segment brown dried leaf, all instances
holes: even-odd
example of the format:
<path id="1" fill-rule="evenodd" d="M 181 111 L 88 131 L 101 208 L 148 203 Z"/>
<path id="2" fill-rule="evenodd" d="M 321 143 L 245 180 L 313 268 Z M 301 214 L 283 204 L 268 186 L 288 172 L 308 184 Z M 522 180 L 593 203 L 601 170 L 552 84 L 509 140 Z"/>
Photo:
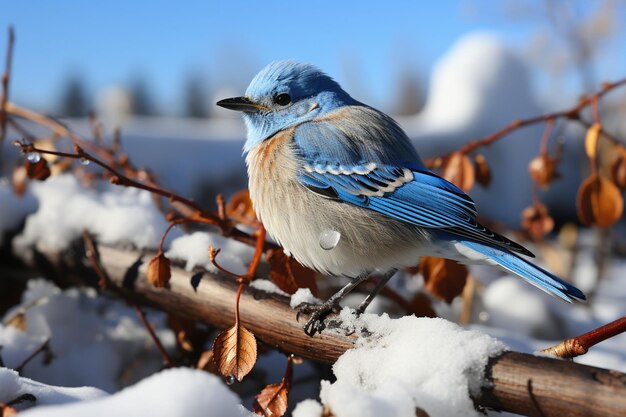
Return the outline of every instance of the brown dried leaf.
<path id="1" fill-rule="evenodd" d="M 267 416 L 274 416 L 281 417 L 286 413 L 288 405 L 288 397 L 293 375 L 292 364 L 292 360 L 290 357 L 284 377 L 279 384 L 269 384 L 256 396 L 253 405 L 253 409 L 256 414 Z"/>
<path id="2" fill-rule="evenodd" d="M 475 177 L 477 182 L 484 187 L 488 187 L 492 179 L 491 172 L 490 168 L 485 157 L 481 154 L 477 154 L 474 159 Z"/>
<path id="3" fill-rule="evenodd" d="M 466 267 L 451 260 L 433 257 L 422 257 L 420 260 L 419 271 L 424 278 L 426 284 L 426 288 L 432 295 L 449 303 L 456 297 L 461 294 L 465 285 L 467 279 L 468 271 Z"/>
<path id="4" fill-rule="evenodd" d="M 214 359 L 220 373 L 224 376 L 234 376 L 239 382 L 250 372 L 256 362 L 257 354 L 257 348 L 255 336 L 238 322 L 230 328 L 220 333 L 217 337 L 213 345 L 213 349 Z"/>
<path id="5" fill-rule="evenodd" d="M 149 283 L 158 288 L 162 288 L 166 287 L 171 277 L 171 272 L 170 261 L 163 253 L 159 253 L 153 257 L 148 266 L 147 275 L 147 279 Z"/>
<path id="6" fill-rule="evenodd" d="M 48 137 L 50 138 L 46 138 L 38 139 L 33 141 L 33 146 L 38 149 L 46 151 L 57 151 L 56 142 L 56 138 L 52 137 Z M 59 159 L 59 155 L 49 154 L 45 154 L 40 156 L 46 159 L 50 163 L 52 163 Z"/>
<path id="7" fill-rule="evenodd" d="M 463 190 L 467 192 L 473 187 L 475 180 L 475 175 L 474 168 L 468 156 L 459 152 L 454 152 L 443 162 L 442 171 L 442 176 L 447 180 L 451 182 Z"/>
<path id="8" fill-rule="evenodd" d="M 626 149 L 621 149 L 620 155 L 616 159 L 612 164 L 610 168 L 611 175 L 612 179 L 616 186 L 623 190 L 626 189 Z"/>
<path id="9" fill-rule="evenodd" d="M 577 201 L 578 216 L 583 224 L 604 227 L 609 226 L 616 222 L 622 215 L 624 202 L 620 191 L 610 180 L 596 175 L 592 175 L 583 182 L 578 190 Z"/>
<path id="10" fill-rule="evenodd" d="M 536 184 L 544 189 L 548 187 L 553 180 L 558 178 L 559 176 L 556 170 L 557 165 L 559 161 L 557 158 L 552 158 L 546 154 L 541 154 L 530 161 L 528 168 L 531 178 Z"/>
<path id="11" fill-rule="evenodd" d="M 19 197 L 24 195 L 27 186 L 28 178 L 25 164 L 21 164 L 14 169 L 12 177 L 12 183 L 15 194 Z"/>
<path id="12" fill-rule="evenodd" d="M 208 350 L 203 352 L 200 356 L 196 365 L 196 369 L 200 369 L 210 373 L 217 374 L 219 373 L 217 366 L 214 360 L 213 350 Z"/>
<path id="13" fill-rule="evenodd" d="M 270 252 L 267 257 L 270 268 L 269 278 L 273 282 L 282 290 L 290 294 L 294 294 L 298 288 L 309 288 L 315 296 L 317 293 L 317 286 L 315 278 L 316 273 L 312 270 L 303 266 L 293 258 L 286 255 L 282 249 L 278 249 Z"/>
<path id="14" fill-rule="evenodd" d="M 253 405 L 254 412 L 259 415 L 270 416 L 283 416 L 287 410 L 288 404 L 288 388 L 282 383 L 278 384 L 272 384 L 268 385 L 255 397 L 255 401 Z"/>
<path id="15" fill-rule="evenodd" d="M 258 222 L 255 211 L 252 204 L 248 189 L 237 192 L 229 201 L 226 208 L 226 212 L 229 217 L 240 223 L 252 226 L 256 225 Z"/>
<path id="16" fill-rule="evenodd" d="M 0 402 L 0 411 L 2 412 L 1 417 L 7 417 L 12 416 L 17 414 L 17 410 L 13 407 L 8 405 L 2 404 Z"/>
<path id="17" fill-rule="evenodd" d="M 554 226 L 554 221 L 549 214 L 545 205 L 539 202 L 537 202 L 523 210 L 521 215 L 522 219 L 522 228 L 528 232 L 532 239 L 536 240 L 540 240 L 547 234 L 553 230 Z"/>
<path id="18" fill-rule="evenodd" d="M 23 311 L 19 311 L 4 322 L 4 325 L 14 327 L 22 331 L 25 331 L 27 326 L 26 325 L 26 321 L 25 312 Z"/>
<path id="19" fill-rule="evenodd" d="M 45 158 L 41 158 L 38 162 L 34 163 L 28 162 L 26 164 L 26 171 L 28 178 L 39 181 L 43 181 L 49 177 L 51 173 L 47 160 Z"/>
<path id="20" fill-rule="evenodd" d="M 175 314 L 167 314 L 167 325 L 175 334 L 177 343 L 180 348 L 188 352 L 201 351 L 205 340 L 204 332 L 199 332 L 195 325 L 195 321 L 184 318 Z"/>
<path id="21" fill-rule="evenodd" d="M 602 127 L 600 123 L 593 123 L 588 129 L 586 134 L 585 143 L 585 149 L 587 154 L 590 159 L 594 159 L 597 155 L 598 143 L 600 136 L 600 134 Z"/>
<path id="22" fill-rule="evenodd" d="M 418 317 L 438 317 L 432 306 L 431 300 L 424 294 L 418 291 L 413 298 L 410 303 L 411 308 L 410 312 L 414 314 Z"/>
<path id="23" fill-rule="evenodd" d="M 72 164 L 73 160 L 68 158 L 62 158 L 64 159 L 59 159 L 55 162 L 51 164 L 50 168 L 52 177 L 53 176 L 58 175 L 69 170 L 72 166 Z"/>

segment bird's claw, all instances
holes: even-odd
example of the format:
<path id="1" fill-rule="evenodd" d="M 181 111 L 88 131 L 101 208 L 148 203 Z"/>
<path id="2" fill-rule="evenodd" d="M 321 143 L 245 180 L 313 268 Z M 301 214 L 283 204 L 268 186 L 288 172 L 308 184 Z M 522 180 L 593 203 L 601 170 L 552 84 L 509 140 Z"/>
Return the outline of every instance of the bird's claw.
<path id="1" fill-rule="evenodd" d="M 312 337 L 317 333 L 321 333 L 326 326 L 324 322 L 325 318 L 330 314 L 334 312 L 337 313 L 341 307 L 334 303 L 312 304 L 314 303 L 302 303 L 296 307 L 298 311 L 296 318 L 298 320 L 301 314 L 305 314 L 309 315 L 309 318 L 303 327 L 304 331 L 307 335 Z"/>

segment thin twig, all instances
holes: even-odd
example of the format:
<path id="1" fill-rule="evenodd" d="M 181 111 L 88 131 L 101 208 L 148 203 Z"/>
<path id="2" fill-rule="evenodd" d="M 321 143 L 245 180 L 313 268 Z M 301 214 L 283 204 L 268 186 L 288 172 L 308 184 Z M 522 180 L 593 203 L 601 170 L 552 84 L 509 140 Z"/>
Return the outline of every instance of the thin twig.
<path id="1" fill-rule="evenodd" d="M 50 347 L 49 345 L 50 341 L 49 337 L 42 344 L 39 348 L 34 351 L 19 364 L 14 370 L 20 374 L 25 366 L 31 361 L 40 353 L 47 351 L 49 351 Z"/>
<path id="2" fill-rule="evenodd" d="M 568 109 L 562 111 L 552 112 L 525 119 L 519 119 L 512 122 L 503 128 L 479 140 L 475 140 L 471 141 L 456 151 L 466 154 L 470 153 L 481 147 L 487 146 L 516 130 L 528 126 L 561 118 L 572 120 L 581 120 L 580 114 L 582 110 L 590 106 L 608 93 L 619 87 L 626 85 L 626 78 L 613 82 L 608 82 L 603 84 L 601 89 L 593 94 L 582 97 L 576 105 Z M 607 139 L 615 143 L 619 143 L 612 135 L 606 135 Z M 450 153 L 436 159 L 444 159 L 452 153 Z"/>
<path id="3" fill-rule="evenodd" d="M 15 37 L 13 27 L 9 25 L 8 32 L 8 42 L 5 61 L 5 68 L 2 77 L 2 92 L 0 98 L 0 152 L 1 152 L 6 134 L 6 126 L 8 118 L 6 107 L 9 96 L 9 83 L 11 75 L 11 71 L 13 55 L 13 49 Z"/>
<path id="4" fill-rule="evenodd" d="M 146 318 L 145 314 L 135 302 L 111 280 L 106 271 L 100 263 L 99 256 L 95 242 L 92 236 L 86 230 L 83 234 L 83 239 L 85 243 L 87 256 L 93 269 L 99 277 L 99 284 L 100 288 L 110 290 L 124 300 L 125 302 L 133 307 L 150 336 L 168 368 L 174 366 L 174 363 Z"/>
<path id="5" fill-rule="evenodd" d="M 585 354 L 593 346 L 601 342 L 624 332 L 626 332 L 626 316 L 616 320 L 591 331 L 586 333 L 564 341 L 552 347 L 542 350 L 542 352 L 564 358 L 573 358 Z"/>
<path id="6" fill-rule="evenodd" d="M 168 368 L 174 367 L 174 363 L 159 339 L 154 330 L 148 321 L 143 311 L 137 304 L 133 303 L 132 306 L 133 307 L 150 336 L 162 357 L 165 363 Z"/>

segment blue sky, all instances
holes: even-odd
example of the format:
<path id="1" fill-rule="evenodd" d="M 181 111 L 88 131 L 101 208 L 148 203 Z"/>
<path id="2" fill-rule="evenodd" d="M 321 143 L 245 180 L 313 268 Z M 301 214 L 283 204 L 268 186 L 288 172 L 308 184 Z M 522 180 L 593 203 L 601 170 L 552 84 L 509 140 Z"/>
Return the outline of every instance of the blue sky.
<path id="1" fill-rule="evenodd" d="M 201 73 L 213 89 L 228 85 L 243 89 L 252 75 L 265 64 L 275 59 L 293 58 L 318 65 L 359 96 L 380 107 L 388 104 L 394 81 L 403 68 L 411 66 L 425 83 L 435 61 L 464 33 L 476 30 L 486 30 L 498 33 L 512 45 L 523 46 L 547 21 L 542 14 L 542 0 L 526 2 L 534 14 L 530 17 L 512 17 L 504 3 L 484 0 L 388 2 L 366 0 L 354 2 L 320 0 L 313 2 L 266 0 L 261 2 L 237 0 L 221 1 L 145 1 L 141 0 L 94 2 L 79 0 L 32 1 L 22 0 L 5 3 L 0 18 L 0 49 L 4 50 L 7 24 L 13 24 L 17 35 L 12 98 L 40 109 L 51 108 L 57 99 L 69 73 L 81 74 L 93 94 L 109 86 L 127 84 L 136 77 L 145 77 L 162 109 L 178 107 L 184 78 L 189 73 Z M 609 77 L 626 71 L 623 52 L 598 75 Z M 583 2 L 579 9 L 589 8 Z"/>

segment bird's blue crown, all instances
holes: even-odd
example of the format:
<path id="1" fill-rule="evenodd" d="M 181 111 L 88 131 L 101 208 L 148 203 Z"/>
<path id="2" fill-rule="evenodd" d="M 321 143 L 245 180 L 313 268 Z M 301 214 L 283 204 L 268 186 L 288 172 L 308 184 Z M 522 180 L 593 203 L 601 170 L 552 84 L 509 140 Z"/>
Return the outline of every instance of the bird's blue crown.
<path id="1" fill-rule="evenodd" d="M 271 62 L 255 76 L 246 91 L 246 97 L 264 108 L 260 111 L 243 113 L 248 129 L 248 137 L 244 149 L 245 153 L 279 131 L 322 115 L 345 105 L 356 103 L 332 78 L 314 66 L 290 60 Z M 276 104 L 276 97 L 285 93 L 288 97 L 288 105 Z"/>

